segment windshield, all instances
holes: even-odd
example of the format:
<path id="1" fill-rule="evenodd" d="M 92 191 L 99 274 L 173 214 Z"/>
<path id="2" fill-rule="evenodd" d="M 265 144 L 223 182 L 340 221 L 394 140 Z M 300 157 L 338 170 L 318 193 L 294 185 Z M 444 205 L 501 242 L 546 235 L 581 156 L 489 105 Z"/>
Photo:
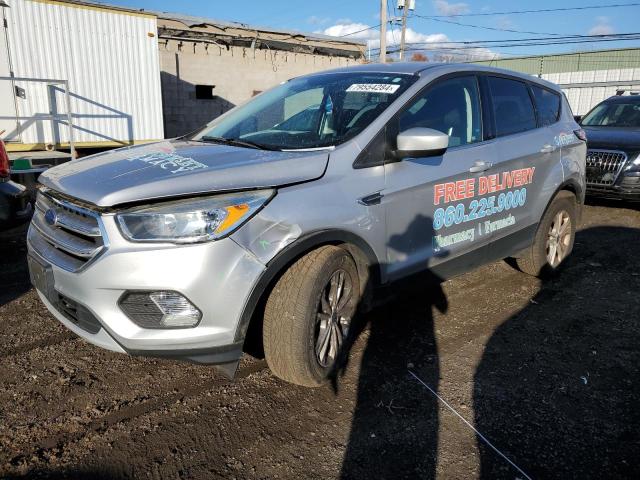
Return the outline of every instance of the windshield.
<path id="1" fill-rule="evenodd" d="M 418 78 L 412 75 L 355 72 L 323 74 L 294 79 L 278 86 L 212 122 L 191 138 L 197 141 L 233 141 L 236 145 L 272 149 L 302 149 L 326 147 L 342 143 L 358 134 L 376 118 Z"/>
<path id="2" fill-rule="evenodd" d="M 588 114 L 584 118 L 581 123 L 584 126 L 600 126 L 623 127 L 640 127 L 640 102 L 634 102 L 624 103 L 612 102 L 610 103 L 603 103 L 597 106 Z"/>

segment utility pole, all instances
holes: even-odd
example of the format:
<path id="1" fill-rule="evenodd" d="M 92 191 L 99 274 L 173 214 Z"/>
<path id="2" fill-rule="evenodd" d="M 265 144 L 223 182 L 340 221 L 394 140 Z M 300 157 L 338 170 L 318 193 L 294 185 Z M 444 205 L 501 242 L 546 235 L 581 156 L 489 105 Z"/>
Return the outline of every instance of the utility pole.
<path id="1" fill-rule="evenodd" d="M 401 39 L 399 57 L 400 61 L 404 59 L 405 42 L 406 31 L 407 15 L 407 10 L 415 10 L 415 0 L 398 0 L 398 8 L 402 10 L 402 22 Z"/>
<path id="2" fill-rule="evenodd" d="M 380 23 L 380 63 L 386 63 L 386 39 L 387 17 L 387 0 L 381 0 Z"/>

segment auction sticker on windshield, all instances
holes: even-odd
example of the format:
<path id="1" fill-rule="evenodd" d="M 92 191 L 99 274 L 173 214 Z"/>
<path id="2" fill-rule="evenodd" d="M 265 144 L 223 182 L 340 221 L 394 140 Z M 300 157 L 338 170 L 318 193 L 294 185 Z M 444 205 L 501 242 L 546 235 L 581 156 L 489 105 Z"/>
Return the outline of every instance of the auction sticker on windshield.
<path id="1" fill-rule="evenodd" d="M 380 93 L 387 93 L 392 94 L 396 92 L 400 87 L 400 85 L 394 84 L 353 84 L 345 91 L 350 92 Z"/>

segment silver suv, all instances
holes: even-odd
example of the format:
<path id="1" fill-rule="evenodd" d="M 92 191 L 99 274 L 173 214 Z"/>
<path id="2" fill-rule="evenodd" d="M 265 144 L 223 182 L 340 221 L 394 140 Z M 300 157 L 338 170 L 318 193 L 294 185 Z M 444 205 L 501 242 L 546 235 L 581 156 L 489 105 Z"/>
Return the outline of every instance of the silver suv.
<path id="1" fill-rule="evenodd" d="M 536 275 L 556 270 L 572 250 L 577 221 L 585 193 L 585 139 L 557 85 L 508 71 L 469 65 L 412 63 L 356 66 L 292 79 L 217 118 L 192 136 L 98 154 L 51 169 L 39 177 L 43 185 L 28 236 L 31 279 L 45 305 L 64 325 L 93 344 L 122 353 L 168 357 L 219 365 L 232 375 L 251 333 L 256 334 L 272 372 L 287 381 L 310 386 L 322 384 L 332 370 L 357 310 L 373 305 L 380 287 L 426 271 L 443 279 L 500 258 L 515 257 L 520 270 Z"/>

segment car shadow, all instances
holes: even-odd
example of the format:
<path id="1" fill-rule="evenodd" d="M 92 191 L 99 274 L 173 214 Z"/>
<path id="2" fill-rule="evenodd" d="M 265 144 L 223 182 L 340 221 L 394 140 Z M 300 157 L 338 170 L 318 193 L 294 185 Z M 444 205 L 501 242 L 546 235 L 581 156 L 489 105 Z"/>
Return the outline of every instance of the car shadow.
<path id="1" fill-rule="evenodd" d="M 31 289 L 27 263 L 26 226 L 7 232 L 0 233 L 0 272 L 3 272 L 0 276 L 0 307 L 23 295 Z"/>
<path id="2" fill-rule="evenodd" d="M 383 305 L 355 319 L 349 342 L 345 346 L 336 371 L 330 376 L 334 390 L 338 391 L 340 377 L 347 367 L 350 347 L 358 336 L 366 336 L 366 344 L 360 360 L 356 403 L 340 476 L 344 479 L 380 478 L 435 478 L 438 444 L 438 407 L 434 396 L 426 394 L 417 382 L 398 381 L 408 379 L 408 368 L 414 370 L 437 391 L 440 372 L 434 325 L 433 308 L 445 313 L 449 305 L 441 286 L 442 280 L 427 270 L 395 285 L 392 290 L 377 292 L 387 298 Z M 417 238 L 433 238 L 432 219 L 420 215 L 414 220 L 405 233 L 390 237 L 389 246 L 400 252 L 406 251 Z M 368 278 L 375 278 L 376 272 L 371 271 Z"/>
<path id="3" fill-rule="evenodd" d="M 599 197 L 587 196 L 585 201 L 586 205 L 600 207 L 635 210 L 636 211 L 640 211 L 640 201 L 633 202 L 631 201 L 616 199 L 610 199 Z"/>
<path id="4" fill-rule="evenodd" d="M 530 304 L 498 327 L 488 342 L 474 377 L 474 408 L 476 428 L 531 478 L 640 478 L 640 472 L 640 321 L 640 257 L 624 246 L 640 245 L 640 230 L 620 227 L 595 227 L 578 232 L 574 251 L 560 275 L 545 282 Z M 478 437 L 482 479 L 523 477 Z"/>

